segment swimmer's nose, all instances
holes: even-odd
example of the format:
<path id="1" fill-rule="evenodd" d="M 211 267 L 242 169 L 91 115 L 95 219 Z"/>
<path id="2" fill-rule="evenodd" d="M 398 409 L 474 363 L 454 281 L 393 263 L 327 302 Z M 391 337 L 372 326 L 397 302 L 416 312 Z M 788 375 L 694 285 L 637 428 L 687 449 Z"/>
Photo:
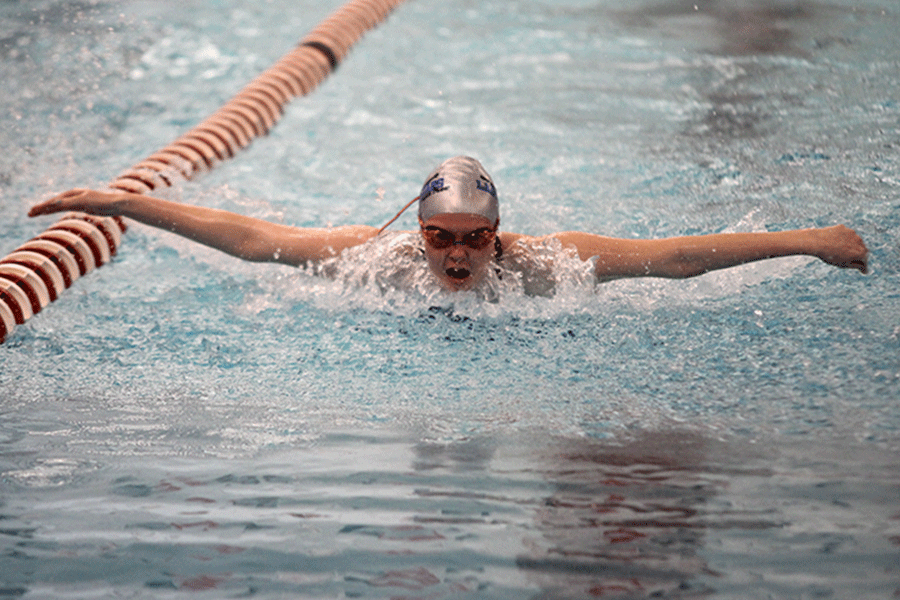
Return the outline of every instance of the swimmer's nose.
<path id="1" fill-rule="evenodd" d="M 462 258 L 467 257 L 466 246 L 460 242 L 456 242 L 450 247 L 448 255 L 453 258 Z"/>

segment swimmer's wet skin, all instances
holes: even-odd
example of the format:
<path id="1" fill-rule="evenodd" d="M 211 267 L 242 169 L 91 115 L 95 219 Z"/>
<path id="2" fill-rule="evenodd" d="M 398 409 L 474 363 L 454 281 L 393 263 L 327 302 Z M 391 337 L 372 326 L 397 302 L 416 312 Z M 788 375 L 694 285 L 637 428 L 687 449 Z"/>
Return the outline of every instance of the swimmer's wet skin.
<path id="1" fill-rule="evenodd" d="M 491 178 L 476 159 L 460 156 L 445 161 L 429 175 L 418 197 L 418 216 L 425 257 L 431 275 L 449 292 L 474 289 L 504 256 L 525 257 L 549 239 L 555 239 L 586 261 L 593 260 L 597 282 L 626 277 L 684 278 L 763 259 L 795 255 L 812 255 L 834 266 L 868 272 L 868 251 L 862 239 L 852 230 L 842 225 L 822 228 L 773 232 L 716 234 L 657 239 L 632 239 L 612 238 L 585 232 L 559 232 L 540 237 L 498 231 L 500 220 L 497 190 Z M 324 228 L 303 228 L 277 224 L 221 210 L 177 203 L 133 193 L 115 191 L 71 190 L 32 207 L 30 216 L 77 210 L 96 215 L 125 217 L 172 232 L 246 260 L 284 263 L 299 266 L 317 263 L 341 254 L 344 250 L 367 243 L 384 230 L 363 224 Z M 510 260 L 508 266 L 526 269 L 527 260 Z"/>

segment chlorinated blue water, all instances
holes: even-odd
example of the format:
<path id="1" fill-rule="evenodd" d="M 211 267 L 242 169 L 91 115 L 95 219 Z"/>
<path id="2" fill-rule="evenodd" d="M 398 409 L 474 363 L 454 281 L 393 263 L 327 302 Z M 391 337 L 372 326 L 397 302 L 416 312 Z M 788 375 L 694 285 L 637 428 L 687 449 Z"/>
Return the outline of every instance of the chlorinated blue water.
<path id="1" fill-rule="evenodd" d="M 411 0 L 356 46 L 337 72 L 310 96 L 296 100 L 269 136 L 204 176 L 165 192 L 167 197 L 300 225 L 383 223 L 417 192 L 424 174 L 448 155 L 476 155 L 493 175 L 501 196 L 502 228 L 532 234 L 577 229 L 624 237 L 795 228 L 844 222 L 859 231 L 871 250 L 871 275 L 841 271 L 807 258 L 779 259 L 683 281 L 635 280 L 594 286 L 570 277 L 551 299 L 508 294 L 491 303 L 466 295 L 438 302 L 277 266 L 246 264 L 143 226 L 132 225 L 114 262 L 80 280 L 0 347 L 0 598 L 128 597 L 728 598 L 889 597 L 897 594 L 900 535 L 900 285 L 898 177 L 900 47 L 895 40 L 900 14 L 891 2 L 576 2 L 441 2 Z M 53 222 L 25 217 L 33 202 L 73 186 L 101 186 L 199 121 L 287 51 L 340 3 L 275 2 L 8 3 L 0 8 L 0 108 L 0 254 L 5 255 Z M 413 228 L 412 214 L 393 227 Z"/>

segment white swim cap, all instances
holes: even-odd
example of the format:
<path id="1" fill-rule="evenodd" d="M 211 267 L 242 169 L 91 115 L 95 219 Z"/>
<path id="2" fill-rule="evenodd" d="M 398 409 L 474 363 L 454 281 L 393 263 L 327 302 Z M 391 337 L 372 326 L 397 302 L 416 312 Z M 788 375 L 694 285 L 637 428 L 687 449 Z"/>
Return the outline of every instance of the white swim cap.
<path id="1" fill-rule="evenodd" d="M 499 219 L 499 204 L 495 187 L 490 177 L 481 164 L 474 158 L 463 156 L 457 156 L 442 163 L 427 179 L 418 198 L 419 202 L 418 213 L 419 219 L 423 222 L 438 214 L 457 213 L 474 214 L 484 216 L 492 223 L 497 223 Z"/>

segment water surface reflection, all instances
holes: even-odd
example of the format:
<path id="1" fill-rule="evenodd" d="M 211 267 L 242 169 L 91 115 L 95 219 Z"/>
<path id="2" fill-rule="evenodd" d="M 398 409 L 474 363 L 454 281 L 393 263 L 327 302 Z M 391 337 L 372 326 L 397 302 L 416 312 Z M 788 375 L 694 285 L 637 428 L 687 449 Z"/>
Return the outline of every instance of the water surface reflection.
<path id="1" fill-rule="evenodd" d="M 623 442 L 583 439 L 556 440 L 532 455 L 536 447 L 520 448 L 525 462 L 518 475 L 527 472 L 542 481 L 547 493 L 524 500 L 512 494 L 479 492 L 482 501 L 523 505 L 531 521 L 519 524 L 522 545 L 514 560 L 529 582 L 540 589 L 537 598 L 654 597 L 705 597 L 711 590 L 709 583 L 718 574 L 707 565 L 702 553 L 706 531 L 713 529 L 761 530 L 780 527 L 770 514 L 731 513 L 715 502 L 716 496 L 728 486 L 728 478 L 740 469 L 743 475 L 768 475 L 733 466 L 724 466 L 718 461 L 731 452 L 724 445 L 686 431 L 650 432 Z M 496 441 L 471 440 L 450 445 L 416 444 L 414 469 L 432 471 L 443 468 L 458 472 L 477 472 L 490 467 L 496 476 L 506 471 L 504 458 L 494 455 Z"/>

